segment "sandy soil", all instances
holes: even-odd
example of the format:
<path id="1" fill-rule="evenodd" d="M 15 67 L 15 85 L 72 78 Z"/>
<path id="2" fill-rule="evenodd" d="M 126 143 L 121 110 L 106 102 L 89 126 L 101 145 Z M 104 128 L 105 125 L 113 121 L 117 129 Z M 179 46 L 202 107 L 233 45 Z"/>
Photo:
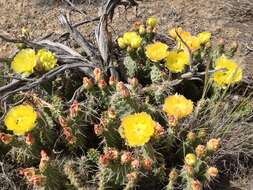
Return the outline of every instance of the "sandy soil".
<path id="1" fill-rule="evenodd" d="M 245 64 L 253 70 L 253 0 L 164 0 L 145 0 L 140 4 L 137 18 L 134 10 L 130 10 L 126 16 L 122 13 L 123 9 L 119 10 L 115 15 L 115 19 L 112 25 L 113 30 L 117 33 L 123 31 L 135 21 L 142 20 L 151 15 L 155 15 L 160 18 L 160 25 L 159 30 L 166 31 L 173 26 L 180 25 L 186 29 L 194 33 L 207 30 L 212 32 L 215 39 L 224 38 L 229 45 L 234 41 L 238 42 L 240 46 L 240 50 L 238 54 L 238 60 Z M 23 26 L 29 28 L 32 33 L 33 38 L 38 38 L 52 32 L 59 35 L 65 31 L 60 25 L 58 18 L 60 11 L 69 10 L 70 7 L 60 0 L 0 0 L 0 31 L 5 31 L 15 36 L 19 35 Z M 82 0 L 83 4 L 76 5 L 78 8 L 88 12 L 87 16 L 74 13 L 72 17 L 73 23 L 97 16 L 98 8 L 97 3 L 93 0 Z M 10 53 L 13 46 L 0 40 L 0 57 L 6 56 Z M 80 27 L 80 30 L 87 35 L 93 35 L 93 25 L 90 24 Z"/>

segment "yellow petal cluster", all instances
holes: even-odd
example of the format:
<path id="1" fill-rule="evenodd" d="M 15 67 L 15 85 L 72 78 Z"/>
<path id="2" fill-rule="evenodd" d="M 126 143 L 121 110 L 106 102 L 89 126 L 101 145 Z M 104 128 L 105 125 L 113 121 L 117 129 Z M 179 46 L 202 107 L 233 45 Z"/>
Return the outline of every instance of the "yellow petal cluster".
<path id="1" fill-rule="evenodd" d="M 28 77 L 30 75 L 34 72 L 34 69 L 36 65 L 36 55 L 34 50 L 33 49 L 27 48 L 28 49 L 23 49 L 17 53 L 12 62 L 11 65 L 12 70 L 16 73 L 23 75 L 24 77 Z"/>
<path id="2" fill-rule="evenodd" d="M 202 32 L 197 35 L 199 36 L 197 36 L 201 44 L 204 44 L 210 42 L 211 38 L 211 33 L 206 31 L 204 32 Z"/>
<path id="3" fill-rule="evenodd" d="M 151 26 L 149 27 L 154 28 L 157 24 L 158 21 L 156 17 L 149 17 L 147 20 L 147 26 Z"/>
<path id="4" fill-rule="evenodd" d="M 118 44 L 121 49 L 123 49 L 127 47 L 127 44 L 125 42 L 123 37 L 119 37 L 117 40 Z"/>
<path id="5" fill-rule="evenodd" d="M 37 115 L 36 111 L 34 110 L 32 106 L 28 105 L 19 105 L 10 109 L 6 116 L 4 121 L 7 128 L 9 130 L 13 131 L 14 134 L 19 135 L 23 135 L 27 132 L 31 131 L 36 125 Z"/>
<path id="6" fill-rule="evenodd" d="M 160 61 L 166 58 L 167 56 L 167 52 L 168 46 L 166 44 L 159 42 L 155 42 L 155 43 L 147 45 L 146 48 L 146 55 L 151 61 L 156 62 Z"/>
<path id="7" fill-rule="evenodd" d="M 134 49 L 136 49 L 140 47 L 141 45 L 142 39 L 140 35 L 139 35 L 135 32 L 126 32 L 123 36 L 123 38 L 119 38 L 118 43 L 121 48 L 124 48 L 128 46 Z"/>
<path id="8" fill-rule="evenodd" d="M 185 158 L 185 163 L 190 166 L 194 166 L 196 164 L 197 160 L 197 158 L 195 154 L 190 153 L 186 155 Z"/>
<path id="9" fill-rule="evenodd" d="M 215 70 L 217 70 L 214 74 L 214 81 L 217 85 L 221 87 L 225 87 L 229 85 L 234 84 L 242 80 L 243 74 L 242 68 L 233 60 L 232 59 L 228 59 L 227 57 L 223 55 L 216 60 Z"/>
<path id="10" fill-rule="evenodd" d="M 177 118 L 178 119 L 185 117 L 192 113 L 193 109 L 193 103 L 192 101 L 187 99 L 182 95 L 179 95 L 178 94 L 170 96 L 165 99 L 165 102 L 163 106 L 163 110 L 170 116 L 173 116 Z"/>
<path id="11" fill-rule="evenodd" d="M 183 51 L 174 51 L 176 50 L 168 52 L 168 54 L 166 60 L 166 67 L 173 73 L 180 73 L 184 71 L 186 65 L 189 65 L 190 59 L 189 54 L 187 52 Z"/>
<path id="12" fill-rule="evenodd" d="M 38 67 L 46 71 L 48 71 L 52 69 L 56 66 L 57 62 L 57 60 L 54 53 L 52 53 L 52 52 L 45 49 L 40 49 L 37 53 L 37 55 Z"/>
<path id="13" fill-rule="evenodd" d="M 127 142 L 129 146 L 135 147 L 138 146 L 142 146 L 148 142 L 153 134 L 154 134 L 156 123 L 151 117 L 150 115 L 145 112 L 141 112 L 141 113 L 132 114 L 124 117 L 122 120 L 122 122 L 120 128 L 122 130 L 123 136 Z"/>
<path id="14" fill-rule="evenodd" d="M 211 33 L 209 32 L 202 32 L 200 33 L 196 36 L 190 35 L 192 34 L 188 32 L 183 30 L 181 27 L 177 27 L 179 28 L 174 28 L 169 31 L 169 35 L 175 39 L 177 40 L 177 44 L 179 49 L 185 49 L 187 48 L 183 42 L 184 41 L 192 52 L 194 52 L 201 48 L 201 44 L 204 44 L 210 41 L 211 37 Z M 181 36 L 182 40 L 180 38 Z"/>

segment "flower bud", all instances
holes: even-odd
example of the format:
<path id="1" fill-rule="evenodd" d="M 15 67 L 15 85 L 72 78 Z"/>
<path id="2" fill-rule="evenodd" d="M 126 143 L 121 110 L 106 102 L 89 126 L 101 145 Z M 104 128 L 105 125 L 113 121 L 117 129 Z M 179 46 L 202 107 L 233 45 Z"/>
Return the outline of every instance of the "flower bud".
<path id="1" fill-rule="evenodd" d="M 139 36 L 134 37 L 131 41 L 130 46 L 131 44 L 131 48 L 136 49 L 140 47 L 141 46 L 142 38 Z"/>
<path id="2" fill-rule="evenodd" d="M 131 78 L 133 79 L 129 79 L 129 83 L 131 84 L 133 88 L 136 88 L 138 86 L 139 82 L 137 78 Z"/>
<path id="3" fill-rule="evenodd" d="M 124 38 L 120 37 L 117 39 L 118 44 L 121 49 L 125 49 L 127 47 L 127 43 L 126 45 Z"/>
<path id="4" fill-rule="evenodd" d="M 134 49 L 130 46 L 127 47 L 127 52 L 130 53 L 134 51 Z"/>
<path id="5" fill-rule="evenodd" d="M 98 81 L 101 79 L 102 79 L 102 70 L 99 68 L 95 68 L 93 72 L 94 76 L 95 76 L 95 80 Z"/>
<path id="6" fill-rule="evenodd" d="M 194 171 L 195 173 L 194 168 L 193 166 L 186 165 L 185 168 L 186 174 L 191 177 L 194 176 Z"/>
<path id="7" fill-rule="evenodd" d="M 176 31 L 180 34 L 183 30 L 182 27 L 177 27 L 179 28 L 173 28 L 170 30 L 168 31 L 170 32 L 168 32 L 171 37 L 175 39 L 178 37 Z"/>
<path id="8" fill-rule="evenodd" d="M 120 91 L 125 89 L 126 88 L 123 82 L 118 82 L 117 85 L 117 90 Z"/>
<path id="9" fill-rule="evenodd" d="M 70 107 L 70 118 L 74 118 L 78 115 L 79 107 L 80 103 L 79 105 L 79 102 L 76 100 L 75 99 Z"/>
<path id="10" fill-rule="evenodd" d="M 60 126 L 63 127 L 63 128 L 68 126 L 68 122 L 67 121 L 64 117 L 60 116 L 59 115 L 58 119 Z"/>
<path id="11" fill-rule="evenodd" d="M 99 80 L 99 84 L 98 85 L 101 90 L 105 89 L 105 88 L 107 85 L 105 81 L 106 80 Z"/>
<path id="12" fill-rule="evenodd" d="M 164 128 L 158 123 L 157 123 L 155 127 L 155 137 L 158 137 L 164 135 L 166 132 Z"/>
<path id="13" fill-rule="evenodd" d="M 206 131 L 205 129 L 201 129 L 198 133 L 197 137 L 198 135 L 198 139 L 199 138 L 202 140 L 204 140 L 206 137 L 207 136 Z"/>
<path id="14" fill-rule="evenodd" d="M 127 173 L 127 177 L 128 181 L 136 181 L 138 177 L 138 176 L 137 172 L 132 172 L 128 174 Z"/>
<path id="15" fill-rule="evenodd" d="M 191 186 L 192 190 L 202 190 L 203 188 L 203 186 L 201 182 L 197 180 L 194 180 L 191 182 Z"/>
<path id="16" fill-rule="evenodd" d="M 211 42 L 207 42 L 205 45 L 206 48 L 211 48 L 212 47 L 212 43 Z"/>
<path id="17" fill-rule="evenodd" d="M 147 25 L 152 28 L 154 28 L 157 24 L 158 21 L 156 17 L 149 17 L 147 20 Z"/>
<path id="18" fill-rule="evenodd" d="M 141 23 L 140 21 L 135 21 L 133 24 L 134 28 L 137 29 L 140 27 Z"/>
<path id="19" fill-rule="evenodd" d="M 46 181 L 46 176 L 40 175 L 34 175 L 31 179 L 31 184 L 32 182 L 33 186 L 38 187 L 43 187 L 45 185 Z"/>
<path id="20" fill-rule="evenodd" d="M 192 143 L 194 143 L 196 140 L 196 134 L 193 132 L 189 132 L 187 135 L 187 140 Z"/>
<path id="21" fill-rule="evenodd" d="M 116 117 L 116 113 L 114 109 L 113 108 L 109 108 L 107 112 L 109 118 L 111 119 L 115 119 Z"/>
<path id="22" fill-rule="evenodd" d="M 124 152 L 121 156 L 121 164 L 126 164 L 130 162 L 131 160 L 132 162 L 132 153 L 130 152 Z"/>
<path id="23" fill-rule="evenodd" d="M 28 132 L 26 135 L 25 140 L 26 144 L 30 146 L 34 144 L 35 140 L 31 132 Z"/>
<path id="24" fill-rule="evenodd" d="M 119 153 L 116 149 L 110 148 L 109 148 L 107 152 L 105 154 L 109 159 L 113 160 L 117 160 L 119 155 Z"/>
<path id="25" fill-rule="evenodd" d="M 32 168 L 28 168 L 20 169 L 19 173 L 21 174 L 19 175 L 22 175 L 26 177 L 29 182 L 31 178 L 31 177 L 35 175 L 35 168 L 31 167 Z"/>
<path id="26" fill-rule="evenodd" d="M 215 167 L 211 167 L 210 168 L 209 167 L 207 171 L 207 175 L 209 178 L 213 178 L 217 177 L 217 176 L 219 172 L 217 168 Z"/>
<path id="27" fill-rule="evenodd" d="M 194 166 L 196 164 L 197 160 L 196 156 L 195 155 L 195 154 L 190 153 L 186 155 L 185 159 L 185 163 L 190 166 Z"/>
<path id="28" fill-rule="evenodd" d="M 225 42 L 223 38 L 219 40 L 218 43 L 218 47 L 219 53 L 224 53 Z"/>
<path id="29" fill-rule="evenodd" d="M 237 50 L 238 48 L 238 43 L 234 41 L 232 44 L 231 48 Z"/>
<path id="30" fill-rule="evenodd" d="M 139 30 L 139 34 L 142 35 L 146 33 L 146 30 L 144 25 L 140 25 Z"/>
<path id="31" fill-rule="evenodd" d="M 94 84 L 92 80 L 87 77 L 84 77 L 83 80 L 83 85 L 86 90 L 91 90 L 89 89 L 93 88 Z"/>
<path id="32" fill-rule="evenodd" d="M 22 37 L 29 37 L 30 33 L 29 29 L 25 27 L 22 27 L 21 32 Z"/>
<path id="33" fill-rule="evenodd" d="M 178 121 L 177 117 L 172 115 L 168 115 L 168 123 L 171 127 L 175 127 L 178 123 Z"/>
<path id="34" fill-rule="evenodd" d="M 13 136 L 8 134 L 2 133 L 0 133 L 0 141 L 2 141 L 5 145 L 6 143 L 6 145 L 11 143 L 13 140 Z"/>
<path id="35" fill-rule="evenodd" d="M 233 56 L 234 56 L 238 48 L 238 43 L 237 42 L 233 42 L 231 47 L 228 53 L 228 55 L 232 57 Z"/>
<path id="36" fill-rule="evenodd" d="M 96 124 L 95 126 L 94 124 L 94 131 L 97 136 L 99 136 L 103 134 L 103 129 L 100 125 Z"/>
<path id="37" fill-rule="evenodd" d="M 203 145 L 198 145 L 195 150 L 196 154 L 198 158 L 203 158 L 201 157 L 205 156 L 206 152 L 206 147 Z"/>
<path id="38" fill-rule="evenodd" d="M 123 90 L 122 89 L 121 93 L 124 98 L 126 98 L 130 96 L 130 93 L 128 89 L 127 88 Z"/>
<path id="39" fill-rule="evenodd" d="M 49 159 L 49 157 L 45 151 L 43 150 L 41 150 L 41 157 L 39 167 L 40 172 L 44 172 L 47 167 Z"/>
<path id="40" fill-rule="evenodd" d="M 209 151 L 213 151 L 214 152 L 218 150 L 220 146 L 220 139 L 210 139 L 207 143 L 207 150 Z"/>
<path id="41" fill-rule="evenodd" d="M 108 125 L 109 121 L 107 118 L 103 117 L 101 117 L 100 120 L 100 125 L 104 126 Z"/>
<path id="42" fill-rule="evenodd" d="M 20 50 L 25 48 L 26 47 L 24 43 L 17 43 L 16 45 L 19 50 L 20 48 Z"/>
<path id="43" fill-rule="evenodd" d="M 154 162 L 153 160 L 148 158 L 149 159 L 144 159 L 143 164 L 144 169 L 149 170 L 151 170 Z"/>
<path id="44" fill-rule="evenodd" d="M 113 75 L 111 76 L 110 76 L 109 80 L 109 84 L 110 86 L 114 86 L 116 84 L 117 80 L 115 76 Z"/>
<path id="45" fill-rule="evenodd" d="M 146 29 L 147 33 L 152 33 L 154 29 L 155 28 L 153 28 L 149 26 L 148 25 Z"/>
<path id="46" fill-rule="evenodd" d="M 73 134 L 72 129 L 69 127 L 65 127 L 64 130 L 65 131 L 63 131 L 67 141 L 68 141 L 69 144 L 75 144 L 76 143 L 76 139 Z"/>
<path id="47" fill-rule="evenodd" d="M 137 169 L 140 167 L 140 161 L 136 159 L 132 161 L 131 164 L 132 168 Z"/>
<path id="48" fill-rule="evenodd" d="M 169 174 L 169 177 L 170 181 L 175 182 L 176 181 L 178 177 L 178 173 L 176 169 L 174 167 L 174 170 L 173 168 Z"/>
<path id="49" fill-rule="evenodd" d="M 107 167 L 109 164 L 109 160 L 108 155 L 101 155 L 99 161 L 100 159 L 100 163 L 103 167 Z"/>

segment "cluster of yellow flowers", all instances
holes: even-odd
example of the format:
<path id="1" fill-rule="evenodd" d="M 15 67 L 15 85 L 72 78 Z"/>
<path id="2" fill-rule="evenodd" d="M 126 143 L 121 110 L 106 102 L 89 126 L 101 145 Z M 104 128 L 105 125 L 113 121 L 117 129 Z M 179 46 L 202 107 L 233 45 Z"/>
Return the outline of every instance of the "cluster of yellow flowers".
<path id="1" fill-rule="evenodd" d="M 4 121 L 6 126 L 8 130 L 13 131 L 14 134 L 19 135 L 23 135 L 28 132 L 32 130 L 36 125 L 37 117 L 37 113 L 33 108 L 32 106 L 25 104 L 21 105 L 19 105 L 14 107 L 10 109 L 6 116 Z"/>
<path id="2" fill-rule="evenodd" d="M 149 59 L 154 62 L 158 62 L 163 60 L 165 59 L 166 60 L 166 64 L 165 66 L 173 73 L 180 73 L 184 71 L 187 64 L 188 65 L 189 65 L 190 59 L 188 50 L 186 46 L 187 45 L 193 53 L 194 52 L 201 48 L 201 44 L 204 44 L 209 42 L 211 38 L 211 33 L 209 32 L 203 32 L 199 34 L 197 35 L 199 36 L 193 36 L 188 32 L 182 30 L 182 28 L 175 28 L 171 30 L 170 30 L 169 34 L 174 38 L 177 40 L 177 50 L 167 51 L 168 47 L 166 44 L 160 42 L 156 42 L 147 46 L 146 49 L 146 54 Z"/>
<path id="3" fill-rule="evenodd" d="M 177 49 L 169 51 L 169 48 L 167 44 L 157 41 L 152 43 L 145 46 L 145 53 L 147 58 L 153 62 L 165 61 L 165 66 L 173 73 L 181 73 L 185 71 L 186 66 L 190 64 L 190 57 L 189 53 L 194 53 L 199 50 L 206 44 L 210 43 L 211 37 L 211 33 L 206 31 L 199 33 L 196 37 L 189 32 L 185 31 L 180 27 L 174 28 L 169 31 L 169 35 L 176 40 L 177 44 Z M 242 79 L 242 69 L 234 60 L 230 59 L 223 55 L 216 60 L 215 70 L 217 70 L 214 74 L 213 78 L 215 83 L 220 87 L 225 87 L 229 85 L 234 84 L 238 82 Z M 139 34 L 136 32 L 126 32 L 122 37 L 118 38 L 118 44 L 121 49 L 127 48 L 129 50 L 137 49 L 141 47 L 143 40 L 142 38 L 146 31 L 145 25 L 141 25 L 139 28 Z M 152 29 L 147 31 L 153 31 L 153 30 L 157 24 L 157 18 L 151 17 L 147 20 L 146 27 Z"/>
<path id="4" fill-rule="evenodd" d="M 17 53 L 12 62 L 11 65 L 12 70 L 16 73 L 20 74 L 25 77 L 27 77 L 31 75 L 34 71 L 36 69 L 41 70 L 48 71 L 52 69 L 56 66 L 57 62 L 57 60 L 54 53 L 51 52 L 45 49 L 40 49 L 36 54 L 35 50 L 34 50 L 30 48 L 25 48 L 27 49 L 23 49 Z"/>
<path id="5" fill-rule="evenodd" d="M 196 36 L 190 35 L 192 34 L 188 32 L 183 30 L 180 26 L 179 28 L 174 28 L 169 31 L 169 35 L 175 39 L 177 40 L 177 44 L 179 49 L 183 49 L 186 50 L 186 45 L 189 47 L 192 52 L 194 52 L 201 48 L 201 44 L 205 44 L 209 42 L 210 42 L 211 37 L 211 33 L 209 32 L 202 32 L 200 33 Z"/>
<path id="6" fill-rule="evenodd" d="M 123 49 L 127 48 L 128 51 L 135 50 L 133 49 L 138 49 L 141 45 L 143 40 L 141 36 L 143 34 L 145 34 L 146 30 L 144 26 L 142 24 L 139 28 L 139 34 L 136 32 L 128 32 L 124 33 L 123 37 L 119 37 L 117 40 L 119 47 Z M 149 31 L 152 31 L 155 27 L 157 24 L 157 18 L 153 17 L 151 17 L 147 19 L 147 27 Z"/>
<path id="7" fill-rule="evenodd" d="M 126 116 L 122 119 L 122 122 L 120 128 L 119 128 L 121 136 L 126 139 L 128 145 L 133 147 L 138 146 L 142 146 L 147 143 L 154 134 L 157 123 L 153 120 L 151 116 L 145 112 L 141 112 L 143 113 L 137 113 Z M 175 117 L 178 119 L 185 117 L 192 113 L 193 109 L 193 105 L 192 101 L 185 98 L 184 96 L 176 94 L 177 95 L 169 96 L 165 101 L 164 106 L 164 110 L 170 117 L 170 115 Z"/>

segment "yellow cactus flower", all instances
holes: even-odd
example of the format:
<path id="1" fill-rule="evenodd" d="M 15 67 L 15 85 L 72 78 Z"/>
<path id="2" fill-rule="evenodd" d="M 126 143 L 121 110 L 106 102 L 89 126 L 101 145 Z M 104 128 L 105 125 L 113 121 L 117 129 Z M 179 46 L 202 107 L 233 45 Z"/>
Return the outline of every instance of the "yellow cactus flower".
<path id="1" fill-rule="evenodd" d="M 57 62 L 57 60 L 54 53 L 52 53 L 52 52 L 45 49 L 40 49 L 37 53 L 37 55 L 38 67 L 46 71 L 48 71 L 52 69 L 56 66 Z"/>
<path id="2" fill-rule="evenodd" d="M 211 37 L 211 33 L 209 32 L 208 32 L 204 31 L 206 32 L 202 32 L 197 35 L 199 36 L 197 36 L 201 44 L 204 44 L 210 42 Z"/>
<path id="3" fill-rule="evenodd" d="M 175 39 L 177 40 L 177 45 L 179 49 L 184 49 L 185 51 L 187 47 L 185 45 L 182 41 L 182 40 L 185 42 L 192 52 L 194 52 L 200 48 L 201 43 L 205 43 L 203 42 L 208 39 L 208 36 L 212 34 L 207 32 L 200 33 L 198 37 L 191 35 L 191 33 L 183 30 L 181 27 L 177 27 L 179 28 L 174 28 L 169 31 L 169 35 Z M 210 39 L 211 35 L 209 38 L 209 41 Z"/>
<path id="4" fill-rule="evenodd" d="M 216 60 L 216 63 L 215 70 L 219 70 L 215 72 L 213 78 L 215 83 L 220 87 L 225 87 L 228 85 L 234 84 L 242 80 L 243 74 L 242 68 L 235 62 L 231 59 L 229 59 L 225 56 L 224 55 L 222 56 Z M 223 69 L 225 70 L 222 70 Z"/>
<path id="5" fill-rule="evenodd" d="M 217 151 L 220 147 L 221 143 L 221 139 L 220 138 L 218 139 L 212 138 L 214 139 L 211 139 L 208 141 L 206 146 L 208 151 L 213 151 L 213 152 Z"/>
<path id="6" fill-rule="evenodd" d="M 182 27 L 176 27 L 178 28 L 173 28 L 170 30 L 168 31 L 170 32 L 168 32 L 171 37 L 175 39 L 178 37 L 177 34 L 178 33 L 179 34 L 181 34 L 183 30 Z M 177 33 L 175 32 L 177 31 Z"/>
<path id="7" fill-rule="evenodd" d="M 207 169 L 207 173 L 208 177 L 214 178 L 217 177 L 217 176 L 219 172 L 217 168 L 215 167 L 210 167 Z"/>
<path id="8" fill-rule="evenodd" d="M 125 42 L 123 37 L 121 37 L 117 39 L 118 44 L 121 49 L 122 49 L 126 48 L 127 44 Z"/>
<path id="9" fill-rule="evenodd" d="M 137 36 L 131 39 L 131 43 L 130 44 L 131 48 L 136 49 L 140 47 L 142 42 L 142 38 L 138 35 Z"/>
<path id="10" fill-rule="evenodd" d="M 200 47 L 201 44 L 199 38 L 195 36 L 190 36 L 186 35 L 184 38 L 183 34 L 181 37 L 182 39 L 183 40 L 180 39 L 178 37 L 178 47 L 181 49 L 187 50 L 187 48 L 183 42 L 182 41 L 182 40 L 184 41 L 192 52 L 193 52 L 197 51 Z"/>
<path id="11" fill-rule="evenodd" d="M 142 35 L 146 33 L 146 29 L 144 25 L 140 25 L 139 30 L 139 34 L 141 34 Z"/>
<path id="12" fill-rule="evenodd" d="M 157 24 L 158 21 L 156 17 L 149 17 L 147 20 L 147 25 L 151 27 L 152 28 L 154 28 Z"/>
<path id="13" fill-rule="evenodd" d="M 13 60 L 11 64 L 11 68 L 12 68 L 14 72 L 22 75 L 25 77 L 27 77 L 33 73 L 36 65 L 36 58 L 35 51 L 32 49 L 26 48 L 28 49 L 23 49 L 17 53 Z"/>
<path id="14" fill-rule="evenodd" d="M 167 52 L 168 46 L 166 44 L 159 42 L 155 42 L 157 43 L 150 44 L 146 46 L 146 55 L 151 61 L 156 62 L 160 61 L 166 58 L 167 56 Z"/>
<path id="15" fill-rule="evenodd" d="M 194 190 L 203 190 L 203 186 L 201 182 L 197 180 L 193 180 L 191 183 L 191 189 Z"/>
<path id="16" fill-rule="evenodd" d="M 131 43 L 132 39 L 137 38 L 135 37 L 140 36 L 135 32 L 126 32 L 125 34 L 124 32 L 123 38 L 125 42 L 125 44 L 130 45 L 131 45 Z"/>
<path id="17" fill-rule="evenodd" d="M 148 142 L 153 134 L 154 134 L 156 123 L 151 117 L 150 115 L 144 112 L 133 114 L 124 117 L 121 124 L 120 129 L 122 131 L 121 135 L 125 138 L 129 146 L 135 147 L 138 146 L 142 146 Z"/>
<path id="18" fill-rule="evenodd" d="M 21 105 L 11 108 L 10 110 L 7 114 L 4 121 L 7 128 L 9 130 L 13 131 L 14 134 L 19 135 L 23 135 L 27 132 L 31 131 L 36 125 L 37 115 L 36 111 L 34 110 L 32 106 L 28 105 Z"/>
<path id="19" fill-rule="evenodd" d="M 206 147 L 203 145 L 198 145 L 195 150 L 197 157 L 201 158 L 202 157 L 206 154 Z"/>
<path id="20" fill-rule="evenodd" d="M 182 39 L 184 39 L 190 37 L 191 37 L 191 33 L 188 32 L 183 30 L 181 27 L 177 27 L 179 28 L 174 28 L 169 31 L 169 35 L 175 39 L 179 40 L 178 34 Z"/>
<path id="21" fill-rule="evenodd" d="M 169 52 L 168 53 L 166 63 L 166 67 L 173 73 L 180 73 L 184 71 L 187 64 L 188 66 L 190 61 L 189 54 L 187 52 L 183 51 L 171 51 Z"/>
<path id="22" fill-rule="evenodd" d="M 197 160 L 197 158 L 195 154 L 190 153 L 186 155 L 185 158 L 185 163 L 190 166 L 194 166 L 196 164 Z"/>
<path id="23" fill-rule="evenodd" d="M 192 101 L 187 99 L 182 95 L 181 95 L 175 94 L 177 95 L 170 96 L 165 99 L 165 102 L 163 106 L 163 110 L 170 116 L 173 116 L 177 118 L 178 119 L 185 117 L 192 113 L 193 109 L 193 103 Z"/>

